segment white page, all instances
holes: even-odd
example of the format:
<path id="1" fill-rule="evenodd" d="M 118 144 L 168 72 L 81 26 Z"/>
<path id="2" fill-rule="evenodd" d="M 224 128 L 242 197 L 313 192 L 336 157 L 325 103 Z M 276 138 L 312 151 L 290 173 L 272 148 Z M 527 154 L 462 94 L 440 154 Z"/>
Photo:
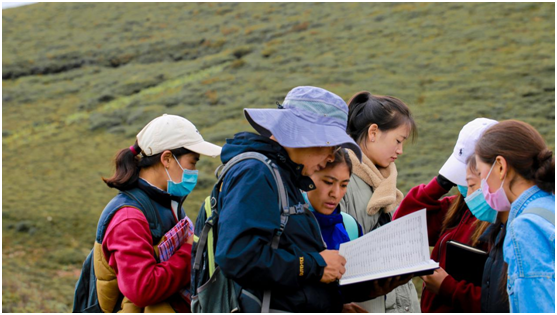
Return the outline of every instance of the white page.
<path id="1" fill-rule="evenodd" d="M 435 264 L 429 257 L 429 247 L 427 231 L 426 211 L 424 209 L 393 221 L 355 240 L 340 245 L 339 254 L 346 258 L 346 271 L 339 283 L 344 284 L 362 281 L 356 278 L 367 278 L 374 273 L 384 275 L 397 270 L 413 270 L 415 266 Z"/>

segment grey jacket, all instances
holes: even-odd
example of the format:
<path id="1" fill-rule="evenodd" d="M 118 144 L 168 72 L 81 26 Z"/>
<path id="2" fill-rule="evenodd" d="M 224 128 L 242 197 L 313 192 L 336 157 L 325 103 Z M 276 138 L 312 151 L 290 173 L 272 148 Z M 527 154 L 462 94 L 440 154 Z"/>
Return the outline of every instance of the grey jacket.
<path id="1" fill-rule="evenodd" d="M 369 232 L 391 220 L 391 214 L 387 213 L 379 212 L 373 215 L 368 215 L 366 209 L 373 192 L 372 188 L 357 176 L 352 175 L 347 188 L 347 192 L 344 197 L 340 202 L 341 210 L 353 216 L 358 222 L 362 226 L 364 234 Z M 407 282 L 409 283 L 400 286 L 386 295 L 359 304 L 367 310 L 371 312 L 403 313 L 412 312 L 418 313 L 421 312 L 420 305 L 415 287 L 412 281 Z"/>

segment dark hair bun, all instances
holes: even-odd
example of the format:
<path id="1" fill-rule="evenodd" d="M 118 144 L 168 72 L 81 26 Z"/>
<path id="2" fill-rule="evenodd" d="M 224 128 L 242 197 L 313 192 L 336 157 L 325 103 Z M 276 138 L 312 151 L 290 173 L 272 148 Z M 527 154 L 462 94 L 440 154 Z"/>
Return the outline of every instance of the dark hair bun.
<path id="1" fill-rule="evenodd" d="M 348 104 L 349 108 L 351 105 L 357 104 L 361 104 L 367 102 L 370 98 L 372 96 L 370 92 L 366 91 L 362 91 L 357 93 L 349 100 Z"/>
<path id="2" fill-rule="evenodd" d="M 535 172 L 535 176 L 534 176 L 536 184 L 539 187 L 544 191 L 553 192 L 555 191 L 555 160 L 553 156 L 553 152 L 551 150 L 545 149 L 538 154 L 536 158 L 537 160 L 538 168 Z"/>

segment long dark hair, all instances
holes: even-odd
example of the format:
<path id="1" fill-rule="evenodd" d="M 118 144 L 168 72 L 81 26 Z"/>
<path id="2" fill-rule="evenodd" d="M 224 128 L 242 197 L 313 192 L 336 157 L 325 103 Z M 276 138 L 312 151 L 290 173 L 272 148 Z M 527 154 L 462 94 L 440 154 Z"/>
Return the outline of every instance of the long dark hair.
<path id="1" fill-rule="evenodd" d="M 363 91 L 355 94 L 348 102 L 349 110 L 348 117 L 347 132 L 359 145 L 367 143 L 368 129 L 373 124 L 377 124 L 380 131 L 388 131 L 397 128 L 403 124 L 407 124 L 410 128 L 410 136 L 413 141 L 417 134 L 417 128 L 408 106 L 399 99 L 389 96 L 372 95 L 371 92 Z"/>
<path id="2" fill-rule="evenodd" d="M 524 122 L 516 120 L 506 120 L 494 125 L 487 129 L 476 145 L 475 153 L 485 164 L 493 164 L 497 156 L 503 156 L 509 166 L 519 175 L 528 181 L 532 181 L 541 189 L 547 192 L 551 193 L 555 191 L 555 159 L 552 151 L 548 149 L 542 137 L 537 130 L 530 125 Z M 514 180 L 514 178 L 509 184 L 511 190 Z"/>
<path id="3" fill-rule="evenodd" d="M 161 153 L 152 156 L 136 155 L 130 148 L 126 148 L 119 151 L 114 159 L 115 171 L 113 176 L 107 179 L 107 178 L 102 177 L 102 179 L 109 187 L 121 190 L 126 190 L 135 187 L 139 178 L 140 169 L 151 167 L 161 163 L 160 160 Z M 176 149 L 170 150 L 176 158 L 180 158 L 181 156 L 193 152 L 184 148 L 178 148 Z M 137 140 L 133 146 L 134 152 L 142 152 L 138 145 Z"/>

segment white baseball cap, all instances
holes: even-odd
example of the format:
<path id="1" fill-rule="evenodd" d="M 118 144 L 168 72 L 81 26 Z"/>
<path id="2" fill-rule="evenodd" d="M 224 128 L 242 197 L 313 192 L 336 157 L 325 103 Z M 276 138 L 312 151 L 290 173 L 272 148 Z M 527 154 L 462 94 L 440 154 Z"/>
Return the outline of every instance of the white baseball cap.
<path id="1" fill-rule="evenodd" d="M 150 156 L 161 153 L 166 150 L 172 150 L 182 147 L 194 152 L 207 156 L 216 157 L 220 155 L 222 148 L 219 146 L 205 141 L 194 125 L 188 120 L 180 116 L 164 114 L 150 121 L 136 136 L 138 145 L 141 149 L 143 155 Z"/>
<path id="2" fill-rule="evenodd" d="M 466 160 L 474 153 L 476 144 L 486 129 L 498 123 L 496 120 L 485 118 L 477 118 L 465 125 L 461 130 L 452 154 L 445 163 L 440 170 L 439 173 L 452 182 L 458 185 L 467 186 L 466 177 Z"/>

